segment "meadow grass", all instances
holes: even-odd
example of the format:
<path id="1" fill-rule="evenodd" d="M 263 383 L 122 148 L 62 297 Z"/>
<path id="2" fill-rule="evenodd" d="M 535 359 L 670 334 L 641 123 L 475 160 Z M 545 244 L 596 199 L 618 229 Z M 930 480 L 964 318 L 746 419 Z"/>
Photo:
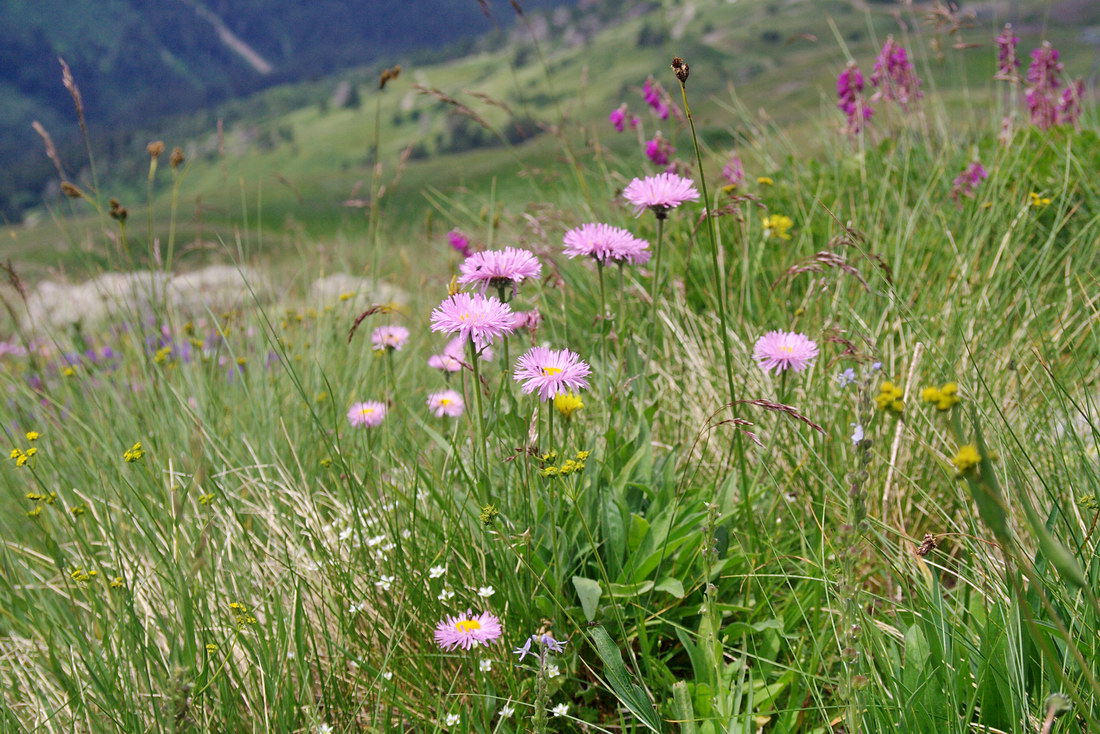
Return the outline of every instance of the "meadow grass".
<path id="1" fill-rule="evenodd" d="M 528 247 L 544 264 L 540 281 L 523 283 L 512 307 L 539 310 L 542 325 L 493 344 L 494 357 L 446 377 L 425 364 L 447 341 L 427 325 L 461 260 L 436 236 L 403 264 L 381 225 L 351 261 L 410 290 L 408 304 L 367 314 L 359 298 L 309 302 L 296 286 L 320 271 L 305 242 L 279 302 L 189 316 L 161 306 L 65 333 L 25 332 L 30 354 L 5 357 L 2 423 L 13 456 L 3 467 L 0 629 L 5 731 L 294 731 L 1073 732 L 1100 728 L 1100 624 L 1098 543 L 1097 298 L 1100 145 L 1093 131 L 1017 129 L 1008 145 L 996 141 L 999 114 L 987 106 L 981 131 L 956 134 L 942 101 L 930 94 L 913 114 L 885 113 L 876 132 L 852 141 L 821 124 L 822 152 L 809 157 L 780 130 L 738 119 L 773 164 L 731 191 L 715 180 L 722 158 L 703 149 L 714 218 L 692 203 L 671 211 L 663 227 L 660 289 L 650 266 L 598 269 L 560 255 L 560 235 L 585 221 L 609 221 L 655 243 L 658 223 L 648 211 L 634 219 L 617 192 L 645 169 L 639 151 L 576 155 L 536 209 L 432 189 L 427 197 L 481 242 Z M 534 343 L 575 350 L 593 369 L 583 407 L 569 417 L 517 388 L 511 362 Z M 810 369 L 777 377 L 752 358 L 754 341 L 774 329 L 805 332 L 822 350 Z M 468 609 L 495 614 L 504 636 L 486 647 L 441 651 L 431 636 L 438 622 Z M 990 172 L 971 198 L 951 200 L 951 180 L 977 156 Z M 407 325 L 412 337 L 400 351 L 372 351 L 370 330 L 388 323 Z M 466 397 L 463 417 L 434 418 L 425 397 L 448 386 Z M 378 427 L 351 427 L 345 412 L 361 399 L 388 403 Z M 520 659 L 511 650 L 546 632 L 565 646 Z M 955 382 L 961 401 L 940 411 L 921 391 Z M 791 240 L 764 235 L 766 214 L 791 216 Z M 694 150 L 689 130 L 675 137 L 685 160 Z M 875 399 L 892 383 L 905 403 Z"/>

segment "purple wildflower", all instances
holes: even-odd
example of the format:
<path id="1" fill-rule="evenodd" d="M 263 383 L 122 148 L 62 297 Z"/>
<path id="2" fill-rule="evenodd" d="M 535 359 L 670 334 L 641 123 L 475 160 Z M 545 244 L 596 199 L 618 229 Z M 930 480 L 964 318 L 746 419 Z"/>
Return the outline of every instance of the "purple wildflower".
<path id="1" fill-rule="evenodd" d="M 554 398 L 557 394 L 568 391 L 575 392 L 588 387 L 587 377 L 591 372 L 588 364 L 580 360 L 577 354 L 567 349 L 554 350 L 544 347 L 534 347 L 517 360 L 514 376 L 515 381 L 523 381 L 522 390 L 526 393 L 537 392 L 540 399 L 545 402 Z"/>
<path id="2" fill-rule="evenodd" d="M 697 201 L 700 195 L 691 180 L 672 173 L 664 173 L 642 179 L 634 178 L 623 192 L 624 198 L 634 206 L 635 216 L 639 215 L 647 208 L 653 210 L 659 220 L 666 218 L 668 210 L 679 206 L 687 201 Z"/>
<path id="3" fill-rule="evenodd" d="M 471 244 L 469 239 L 457 229 L 452 229 L 447 235 L 449 243 L 454 249 L 464 257 L 470 257 L 472 253 Z"/>
<path id="4" fill-rule="evenodd" d="M 1062 85 L 1059 76 L 1063 70 L 1059 52 L 1048 42 L 1044 42 L 1042 46 L 1031 52 L 1032 61 L 1028 68 L 1026 77 L 1028 86 L 1025 97 L 1032 124 L 1044 131 L 1058 122 L 1058 109 L 1060 101 L 1059 91 Z"/>
<path id="5" fill-rule="evenodd" d="M 1081 113 L 1081 101 L 1084 94 L 1084 79 L 1077 79 L 1067 85 L 1063 91 L 1057 110 L 1057 123 L 1077 126 Z"/>
<path id="6" fill-rule="evenodd" d="M 600 264 L 606 264 L 610 262 L 640 264 L 647 262 L 650 258 L 649 242 L 636 237 L 627 230 L 600 223 L 589 223 L 568 231 L 563 238 L 565 254 L 571 259 L 582 256 L 591 257 Z"/>
<path id="7" fill-rule="evenodd" d="M 862 94 L 864 87 L 864 78 L 858 66 L 852 61 L 838 76 L 837 81 L 838 109 L 844 112 L 847 120 L 847 133 L 854 135 L 860 133 L 873 114 L 872 108 L 865 102 Z"/>
<path id="8" fill-rule="evenodd" d="M 621 106 L 615 109 L 609 114 L 608 118 L 614 127 L 618 132 L 623 132 L 625 128 L 628 111 L 627 103 L 623 103 Z"/>
<path id="9" fill-rule="evenodd" d="M 482 251 L 469 256 L 460 266 L 461 274 L 457 282 L 464 284 L 476 284 L 480 286 L 480 291 L 483 295 L 490 286 L 502 290 L 511 286 L 513 298 L 520 283 L 528 278 L 537 278 L 541 273 L 541 265 L 535 256 L 526 250 L 510 247 L 497 251 Z"/>
<path id="10" fill-rule="evenodd" d="M 1020 64 L 1016 51 L 1019 38 L 1014 35 L 1011 24 L 1005 24 L 1004 28 L 999 36 L 995 39 L 998 53 L 998 67 L 993 79 L 1014 82 L 1020 81 L 1018 71 Z"/>
<path id="11" fill-rule="evenodd" d="M 498 338 L 514 332 L 512 311 L 508 305 L 493 297 L 487 298 L 479 294 L 458 293 L 446 299 L 432 312 L 431 329 L 435 331 L 458 334 L 464 344 L 470 340 L 479 350 Z"/>
<path id="12" fill-rule="evenodd" d="M 654 111 L 657 116 L 663 120 L 668 119 L 670 112 L 669 106 L 665 102 L 666 95 L 660 84 L 654 81 L 650 76 L 643 85 L 643 96 L 645 101 Z"/>
<path id="13" fill-rule="evenodd" d="M 988 174 L 979 161 L 973 161 L 958 177 L 954 178 L 951 196 L 958 203 L 960 197 L 963 196 L 973 198 L 974 191 L 981 182 L 988 177 Z"/>
<path id="14" fill-rule="evenodd" d="M 745 174 L 742 162 L 738 154 L 734 151 L 731 155 L 728 161 L 722 170 L 722 176 L 727 182 L 729 186 L 738 187 L 745 181 Z"/>
<path id="15" fill-rule="evenodd" d="M 906 108 L 911 101 L 919 100 L 923 95 L 919 88 L 920 82 L 905 48 L 895 42 L 890 34 L 875 62 L 870 82 L 877 90 L 870 101 L 881 99 L 896 102 Z"/>
<path id="16" fill-rule="evenodd" d="M 653 139 L 646 141 L 645 148 L 645 153 L 650 160 L 657 166 L 667 166 L 670 160 L 670 156 L 677 150 L 672 146 L 670 142 L 658 133 Z"/>

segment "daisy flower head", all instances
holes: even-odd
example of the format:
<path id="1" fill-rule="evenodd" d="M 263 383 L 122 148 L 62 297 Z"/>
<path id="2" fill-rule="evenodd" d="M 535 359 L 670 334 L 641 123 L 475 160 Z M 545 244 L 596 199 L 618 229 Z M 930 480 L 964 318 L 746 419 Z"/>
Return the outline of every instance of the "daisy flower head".
<path id="1" fill-rule="evenodd" d="M 516 364 L 514 379 L 523 383 L 522 390 L 526 393 L 537 392 L 541 401 L 549 401 L 561 392 L 575 392 L 588 387 L 587 377 L 591 372 L 589 365 L 580 359 L 577 354 L 567 349 L 554 350 L 544 347 L 534 347 L 519 358 Z"/>
<path id="2" fill-rule="evenodd" d="M 427 399 L 427 404 L 431 412 L 437 417 L 456 417 L 461 416 L 464 410 L 464 402 L 461 395 L 453 390 L 447 390 L 430 394 Z"/>
<path id="3" fill-rule="evenodd" d="M 437 625 L 433 637 L 440 648 L 447 651 L 459 648 L 467 650 L 478 644 L 487 646 L 503 634 L 499 619 L 487 611 L 475 616 L 469 609 L 465 614 L 448 616 Z"/>
<path id="4" fill-rule="evenodd" d="M 788 369 L 798 373 L 808 367 L 818 355 L 817 344 L 804 335 L 792 332 L 772 331 L 767 333 L 756 342 L 753 356 L 764 370 L 773 370 L 778 373 Z"/>
<path id="5" fill-rule="evenodd" d="M 479 286 L 480 291 L 483 295 L 490 286 L 502 290 L 511 286 L 513 298 L 517 292 L 519 284 L 528 279 L 537 278 L 541 275 L 541 265 L 535 256 L 527 250 L 509 247 L 502 250 L 493 250 L 474 253 L 465 259 L 460 266 L 459 283 Z"/>
<path id="6" fill-rule="evenodd" d="M 430 328 L 434 331 L 458 334 L 463 344 L 471 341 L 479 350 L 494 340 L 514 332 L 514 318 L 510 307 L 495 297 L 486 297 L 480 294 L 458 293 L 447 298 L 432 312 Z"/>
<path id="7" fill-rule="evenodd" d="M 348 411 L 347 416 L 350 423 L 353 427 L 375 427 L 381 424 L 385 417 L 387 410 L 386 404 L 375 401 L 367 401 L 353 404 Z"/>
<path id="8" fill-rule="evenodd" d="M 624 198 L 634 206 L 635 216 L 639 215 L 646 209 L 652 209 L 659 220 L 667 217 L 667 213 L 670 209 L 675 208 L 687 201 L 697 201 L 701 196 L 691 180 L 673 173 L 666 172 L 641 179 L 635 178 L 623 191 Z"/>
<path id="9" fill-rule="evenodd" d="M 395 350 L 400 351 L 406 343 L 409 337 L 409 330 L 403 326 L 393 325 L 377 327 L 373 332 L 371 338 L 373 349 L 379 351 Z"/>
<path id="10" fill-rule="evenodd" d="M 563 238 L 564 252 L 570 259 L 583 256 L 590 257 L 602 265 L 612 262 L 619 263 L 643 264 L 650 259 L 649 242 L 636 237 L 627 230 L 602 223 L 589 223 L 568 231 Z"/>

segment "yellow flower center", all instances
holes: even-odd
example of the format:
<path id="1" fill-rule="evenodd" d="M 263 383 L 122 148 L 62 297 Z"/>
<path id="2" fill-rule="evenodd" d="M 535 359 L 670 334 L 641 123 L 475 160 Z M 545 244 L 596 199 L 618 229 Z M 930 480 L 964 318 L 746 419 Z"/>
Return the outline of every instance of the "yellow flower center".
<path id="1" fill-rule="evenodd" d="M 374 412 L 374 408 L 366 407 L 361 409 L 360 413 L 362 414 L 360 415 L 368 415 Z"/>
<path id="2" fill-rule="evenodd" d="M 455 624 L 456 630 L 463 633 L 467 633 L 481 628 L 481 624 L 476 620 L 463 620 Z"/>
<path id="3" fill-rule="evenodd" d="M 780 346 L 780 351 L 784 352 L 789 354 L 793 352 L 793 347 L 791 346 Z"/>
<path id="4" fill-rule="evenodd" d="M 440 398 L 438 403 L 442 406 L 445 406 L 449 405 L 453 402 L 452 399 L 448 398 Z"/>
<path id="5" fill-rule="evenodd" d="M 561 368 L 553 367 L 543 367 L 542 370 L 546 376 L 553 376 L 561 373 L 562 372 Z"/>

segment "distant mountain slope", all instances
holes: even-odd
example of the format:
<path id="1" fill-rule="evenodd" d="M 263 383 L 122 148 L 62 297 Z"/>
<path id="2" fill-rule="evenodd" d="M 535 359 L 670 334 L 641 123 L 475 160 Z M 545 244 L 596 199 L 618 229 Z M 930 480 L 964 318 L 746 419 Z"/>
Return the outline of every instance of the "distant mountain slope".
<path id="1" fill-rule="evenodd" d="M 319 77 L 348 67 L 362 65 L 425 48 L 436 50 L 510 22 L 516 17 L 507 0 L 480 3 L 474 0 L 146 0 L 3 0 L 0 4 L 0 158 L 10 166 L 21 161 L 26 150 L 39 147 L 29 124 L 36 119 L 54 131 L 73 118 L 72 103 L 60 82 L 58 56 L 65 57 L 77 79 L 91 124 L 107 127 L 146 125 L 165 115 L 186 112 L 279 83 Z M 573 0 L 522 0 L 523 8 L 568 4 Z M 0 210 L 13 214 L 12 202 L 0 201 Z M 481 5 L 491 9 L 494 18 L 486 17 Z"/>

